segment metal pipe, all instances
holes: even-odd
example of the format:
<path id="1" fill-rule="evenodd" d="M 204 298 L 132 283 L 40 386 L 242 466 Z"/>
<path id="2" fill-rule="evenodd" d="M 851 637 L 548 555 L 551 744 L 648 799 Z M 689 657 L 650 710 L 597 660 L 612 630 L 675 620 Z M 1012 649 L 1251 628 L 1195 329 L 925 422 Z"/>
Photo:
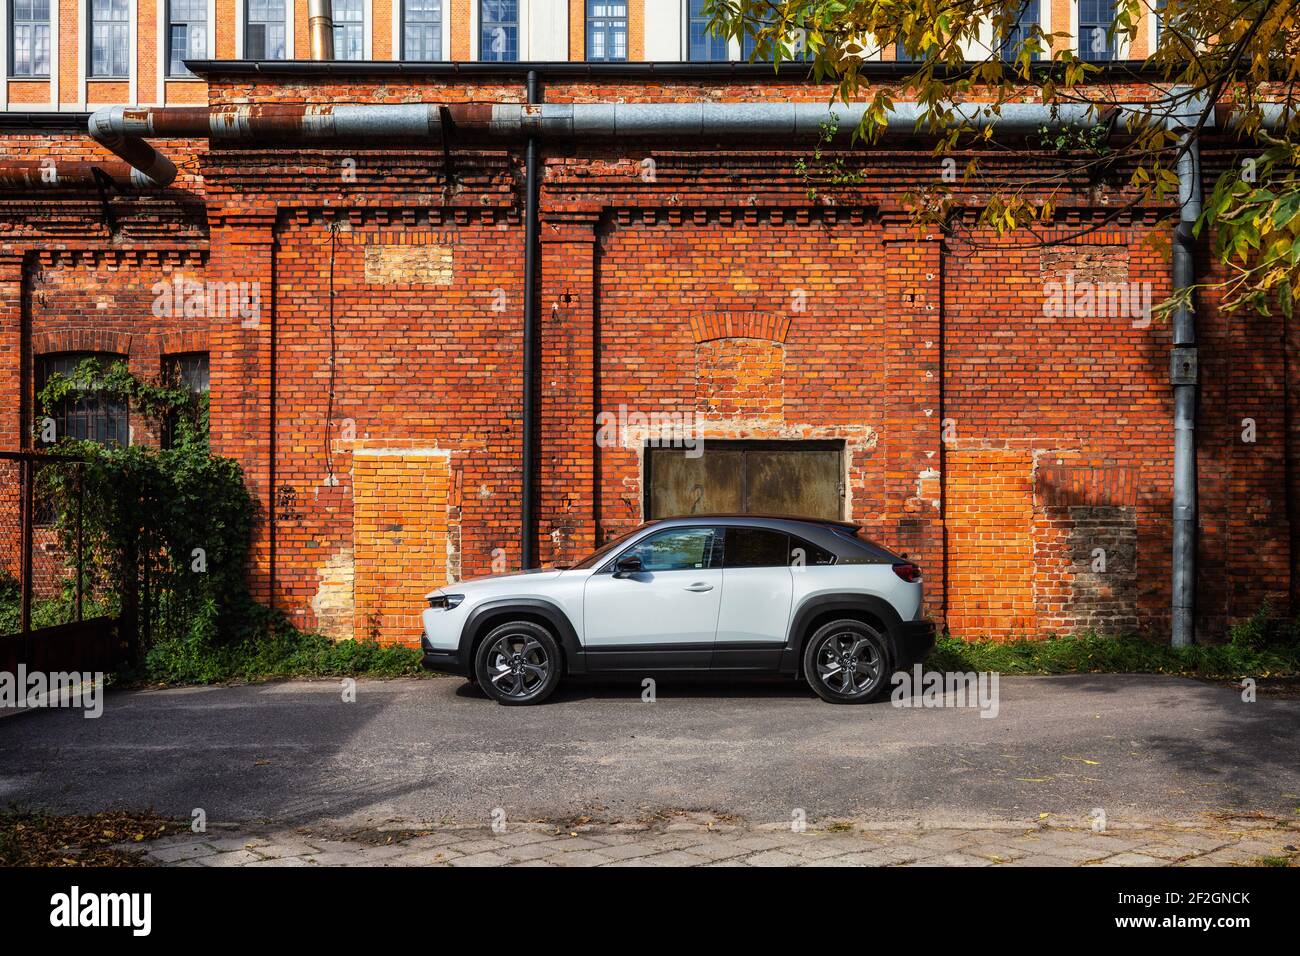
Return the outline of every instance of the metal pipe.
<path id="1" fill-rule="evenodd" d="M 527 138 L 525 161 L 525 259 L 524 279 L 522 434 L 521 448 L 522 466 L 521 499 L 521 569 L 527 570 L 537 565 L 537 520 L 535 508 L 537 459 L 535 443 L 537 426 L 538 294 L 538 255 L 539 237 L 538 178 L 539 169 L 538 138 L 535 132 Z M 539 103 L 540 95 L 537 72 L 531 70 L 527 78 L 527 98 L 531 108 Z"/>
<path id="2" fill-rule="evenodd" d="M 125 162 L 112 160 L 98 163 L 77 161 L 69 161 L 41 160 L 18 160 L 0 161 L 0 189 L 49 190 L 94 186 L 107 181 L 122 189 L 135 188 L 141 185 L 133 168 Z"/>
<path id="3" fill-rule="evenodd" d="M 1195 642 L 1196 559 L 1198 518 L 1196 455 L 1196 418 L 1198 383 L 1198 368 L 1194 304 L 1190 299 L 1172 311 L 1171 327 L 1170 377 L 1174 403 L 1174 432 L 1172 564 L 1171 644 L 1185 647 Z M 1199 147 L 1194 128 L 1201 112 L 1197 104 L 1189 104 L 1189 110 L 1168 120 L 1170 127 L 1181 132 L 1177 165 L 1179 184 L 1179 217 L 1172 246 L 1172 282 L 1175 293 L 1193 288 L 1196 282 L 1194 227 L 1202 212 L 1202 189 Z"/>
<path id="4" fill-rule="evenodd" d="M 312 61 L 331 61 L 335 59 L 333 22 L 332 15 L 332 0 L 308 0 L 308 10 L 310 46 L 310 53 Z"/>

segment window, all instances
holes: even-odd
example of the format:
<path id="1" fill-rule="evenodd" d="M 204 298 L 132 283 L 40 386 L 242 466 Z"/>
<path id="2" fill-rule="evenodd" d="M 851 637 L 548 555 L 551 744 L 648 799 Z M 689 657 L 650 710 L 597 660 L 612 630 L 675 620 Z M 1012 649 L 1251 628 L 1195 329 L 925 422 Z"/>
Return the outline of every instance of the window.
<path id="1" fill-rule="evenodd" d="M 662 572 L 678 570 L 698 570 L 713 567 L 715 532 L 712 528 L 677 528 L 653 534 L 619 556 L 638 556 L 641 560 L 643 570 L 649 572 Z"/>
<path id="2" fill-rule="evenodd" d="M 129 445 L 129 416 L 126 400 L 104 396 L 92 387 L 42 412 L 54 420 L 56 440 L 66 437 L 90 440 L 105 444 Z M 54 374 L 71 376 L 84 361 L 92 359 L 97 361 L 102 371 L 106 371 L 112 364 L 126 360 L 123 356 L 109 353 L 65 353 L 39 357 L 37 368 L 37 390 L 41 392 Z"/>
<path id="3" fill-rule="evenodd" d="M 363 0 L 333 0 L 332 8 L 334 53 L 335 58 L 339 60 L 365 60 L 364 35 L 364 13 Z"/>
<path id="4" fill-rule="evenodd" d="M 184 66 L 184 60 L 206 57 L 206 26 L 207 0 L 168 0 L 167 57 L 169 76 L 193 76 Z"/>
<path id="5" fill-rule="evenodd" d="M 129 0 L 91 0 L 91 48 L 90 77 L 95 78 L 126 78 L 129 71 Z"/>
<path id="6" fill-rule="evenodd" d="M 162 363 L 164 381 L 184 387 L 191 394 L 191 401 L 187 410 L 177 412 L 164 421 L 161 438 L 163 447 L 175 447 L 179 440 L 197 431 L 206 437 L 207 419 L 204 398 L 208 394 L 210 385 L 209 354 L 205 352 L 192 352 L 165 356 Z"/>
<path id="7" fill-rule="evenodd" d="M 1019 19 L 1010 29 L 1001 50 L 1001 59 L 1009 61 L 1015 60 L 1019 55 L 1022 47 L 1032 27 L 1039 24 L 1039 0 L 1027 0 L 1021 8 Z M 1039 55 L 1034 54 L 1031 58 L 1037 60 Z"/>
<path id="8" fill-rule="evenodd" d="M 790 564 L 796 567 L 823 566 L 834 565 L 837 559 L 833 553 L 820 546 L 796 537 L 792 536 L 790 544 Z"/>
<path id="9" fill-rule="evenodd" d="M 1111 26 L 1115 18 L 1115 0 L 1079 0 L 1078 9 L 1079 33 L 1079 56 L 1082 60 L 1098 62 L 1114 60 L 1116 54 L 1114 41 L 1109 32 Z"/>
<path id="10" fill-rule="evenodd" d="M 205 352 L 194 352 L 192 353 L 181 353 L 167 357 L 165 364 L 176 382 L 182 385 L 195 396 L 207 393 L 210 387 L 209 354 Z"/>
<path id="11" fill-rule="evenodd" d="M 244 55 L 247 60 L 285 60 L 285 0 L 248 0 Z"/>
<path id="12" fill-rule="evenodd" d="M 627 61 L 627 0 L 587 0 L 587 59 L 595 61 Z"/>
<path id="13" fill-rule="evenodd" d="M 806 32 L 801 28 L 794 28 L 785 38 L 785 49 L 786 59 L 794 61 L 803 60 L 808 61 L 813 59 L 805 45 Z M 741 49 L 743 61 L 765 62 L 770 63 L 774 61 L 774 55 L 769 49 L 760 56 L 755 58 L 755 53 L 758 47 L 757 37 L 746 34 L 742 39 Z"/>
<path id="14" fill-rule="evenodd" d="M 790 540 L 786 533 L 762 528 L 729 527 L 725 530 L 724 569 L 770 567 L 785 567 L 791 563 Z"/>
<path id="15" fill-rule="evenodd" d="M 725 37 L 716 36 L 708 31 L 709 17 L 703 13 L 704 0 L 688 0 L 688 60 L 701 62 L 724 61 L 729 60 L 728 42 Z"/>
<path id="16" fill-rule="evenodd" d="M 479 58 L 484 61 L 501 62 L 513 62 L 519 59 L 519 19 L 518 0 L 480 0 L 480 41 Z"/>
<path id="17" fill-rule="evenodd" d="M 11 0 L 10 7 L 11 26 L 10 39 L 10 53 L 11 75 L 17 77 L 44 77 L 50 74 L 50 0 Z"/>
<path id="18" fill-rule="evenodd" d="M 402 55 L 404 59 L 418 61 L 434 61 L 442 59 L 442 0 L 403 0 L 403 44 Z"/>

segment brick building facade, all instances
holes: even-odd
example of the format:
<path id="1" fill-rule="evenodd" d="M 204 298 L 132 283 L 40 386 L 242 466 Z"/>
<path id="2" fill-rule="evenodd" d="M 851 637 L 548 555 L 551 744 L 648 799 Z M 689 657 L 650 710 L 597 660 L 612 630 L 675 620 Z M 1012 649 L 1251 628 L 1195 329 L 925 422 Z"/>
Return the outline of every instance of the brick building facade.
<path id="1" fill-rule="evenodd" d="M 670 500 L 674 508 L 731 503 L 733 470 L 743 470 L 744 505 L 784 499 L 761 483 L 808 449 L 835 510 L 925 566 L 930 612 L 959 637 L 1032 635 L 1086 629 L 1168 628 L 1173 428 L 1167 320 L 1127 308 L 1060 308 L 1051 297 L 1092 284 L 1141 289 L 1156 303 L 1170 293 L 1169 260 L 1149 239 L 1168 235 L 1170 208 L 1139 208 L 1107 221 L 1123 194 L 1114 182 L 1075 182 L 1043 244 L 985 233 L 960 216 L 947 235 L 911 223 L 903 195 L 938 179 L 942 166 L 924 141 L 847 152 L 851 182 L 809 184 L 810 144 L 708 137 L 678 142 L 543 142 L 540 203 L 539 554 L 544 563 L 570 563 Z M 118 355 L 148 375 L 170 356 L 208 353 L 214 450 L 239 459 L 261 508 L 251 573 L 257 596 L 329 635 L 414 641 L 423 592 L 445 581 L 519 566 L 520 554 L 524 230 L 522 142 L 450 143 L 156 142 L 182 171 L 169 189 L 99 197 L 88 190 L 0 196 L 0 448 L 26 447 L 42 358 L 76 351 Z M 1201 629 L 1208 635 L 1270 601 L 1287 607 L 1295 573 L 1289 512 L 1300 435 L 1289 412 L 1291 331 L 1279 317 L 1223 316 L 1210 301 L 1200 307 L 1203 389 L 1199 436 Z M 520 71 L 457 75 L 451 70 L 291 73 L 216 64 L 206 77 L 211 103 L 522 102 Z M 760 68 L 715 77 L 555 70 L 543 76 L 547 102 L 826 101 L 828 90 Z M 0 132 L 3 156 L 108 157 L 86 135 L 58 127 Z M 153 302 L 178 281 L 255 290 L 258 309 L 212 308 L 158 317 Z M 703 438 L 702 466 L 661 461 L 641 422 L 658 413 Z M 989 158 L 997 176 L 1028 179 L 1056 157 Z M 1206 180 L 1232 161 L 1228 145 L 1205 145 Z M 602 414 L 622 423 L 611 442 L 596 440 Z M 1107 98 L 1136 98 L 1142 90 L 1106 89 Z M 670 487 L 669 475 L 693 475 L 691 487 Z M 979 184 L 957 184 L 978 206 Z"/>

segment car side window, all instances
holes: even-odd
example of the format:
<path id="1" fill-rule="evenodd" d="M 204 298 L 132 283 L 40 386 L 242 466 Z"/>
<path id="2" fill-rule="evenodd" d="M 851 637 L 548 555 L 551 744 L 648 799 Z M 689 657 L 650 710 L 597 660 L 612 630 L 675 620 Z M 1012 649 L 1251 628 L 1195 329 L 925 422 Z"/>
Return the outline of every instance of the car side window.
<path id="1" fill-rule="evenodd" d="M 763 528 L 729 527 L 725 530 L 724 559 L 724 568 L 784 567 L 790 564 L 789 544 L 790 538 L 787 533 Z"/>
<path id="2" fill-rule="evenodd" d="M 800 538 L 790 536 L 789 563 L 792 567 L 823 566 L 833 565 L 836 560 L 835 555 L 826 549 Z"/>
<path id="3" fill-rule="evenodd" d="M 640 558 L 644 571 L 653 572 L 708 569 L 712 566 L 716 534 L 715 528 L 679 528 L 663 531 L 652 535 L 627 550 L 620 557 L 634 555 Z"/>

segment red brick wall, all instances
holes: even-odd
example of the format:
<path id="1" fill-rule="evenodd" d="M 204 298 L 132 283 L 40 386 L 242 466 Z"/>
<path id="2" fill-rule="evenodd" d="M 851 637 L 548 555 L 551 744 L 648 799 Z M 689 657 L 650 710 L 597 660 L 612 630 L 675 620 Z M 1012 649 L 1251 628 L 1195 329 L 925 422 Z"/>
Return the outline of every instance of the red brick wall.
<path id="1" fill-rule="evenodd" d="M 809 193 L 795 143 L 549 144 L 542 190 L 539 555 L 564 564 L 642 519 L 641 446 L 596 448 L 596 417 L 601 411 L 678 412 L 697 417 L 709 439 L 835 439 L 845 443 L 846 514 L 925 565 L 930 612 L 964 637 L 1167 625 L 1172 429 L 1167 324 L 1128 314 L 1063 313 L 1046 305 L 1052 283 L 1148 283 L 1153 303 L 1168 293 L 1168 261 L 1144 240 L 1169 228 L 1154 208 L 1047 249 L 961 227 L 949 238 L 909 225 L 899 192 L 935 178 L 938 166 L 925 148 L 859 152 L 860 181 Z M 239 458 L 262 508 L 250 573 L 256 594 L 326 633 L 411 641 L 423 591 L 442 580 L 516 567 L 519 560 L 523 235 L 519 144 L 453 143 L 453 181 L 440 149 L 389 144 L 224 144 L 198 155 L 185 143 L 160 144 L 183 163 L 178 187 L 159 196 L 115 197 L 116 236 L 108 234 L 96 196 L 0 197 L 0 407 L 0 446 L 23 443 L 22 363 L 61 336 L 113 332 L 143 370 L 186 324 L 146 319 L 143 295 L 185 256 L 212 282 L 258 282 L 264 308 L 256 321 L 222 316 L 205 324 L 212 354 L 214 448 Z M 1203 391 L 1200 431 L 1202 621 L 1211 629 L 1252 612 L 1269 596 L 1284 603 L 1295 581 L 1290 518 L 1298 443 L 1284 343 L 1295 344 L 1279 319 L 1220 318 L 1211 300 L 1201 308 Z M 392 81 L 216 82 L 216 102 L 520 101 L 520 82 Z M 738 83 L 663 80 L 551 83 L 548 101 L 825 100 L 825 89 L 766 80 Z M 1114 208 L 1115 189 L 1078 182 L 1049 238 L 1066 239 Z M 0 135 L 4 155 L 99 155 L 82 137 Z M 1011 182 L 1039 176 L 1043 163 L 990 161 Z M 335 293 L 332 349 L 329 310 L 331 245 Z M 1255 422 L 1255 442 L 1242 441 L 1243 419 Z"/>

